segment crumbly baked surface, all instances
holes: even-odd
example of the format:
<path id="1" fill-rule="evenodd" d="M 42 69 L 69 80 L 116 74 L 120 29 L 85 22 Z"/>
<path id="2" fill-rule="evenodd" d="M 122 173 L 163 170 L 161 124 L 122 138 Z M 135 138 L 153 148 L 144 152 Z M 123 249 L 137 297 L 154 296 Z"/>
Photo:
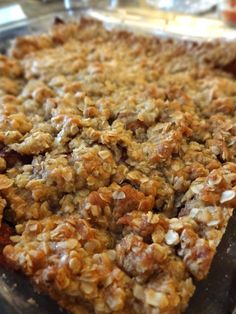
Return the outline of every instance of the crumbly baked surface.
<path id="1" fill-rule="evenodd" d="M 228 43 L 199 44 L 139 36 L 121 31 L 107 31 L 96 21 L 83 19 L 78 23 L 57 23 L 48 34 L 16 38 L 8 56 L 0 56 L 0 108 L 1 112 L 0 131 L 1 152 L 0 165 L 0 216 L 14 222 L 17 235 L 11 237 L 12 243 L 3 249 L 8 264 L 29 276 L 36 285 L 57 300 L 59 304 L 73 313 L 137 313 L 141 314 L 182 313 L 194 291 L 193 279 L 201 280 L 206 277 L 213 257 L 236 202 L 236 129 L 235 125 L 236 83 L 232 75 L 223 69 L 236 57 L 236 45 Z"/>

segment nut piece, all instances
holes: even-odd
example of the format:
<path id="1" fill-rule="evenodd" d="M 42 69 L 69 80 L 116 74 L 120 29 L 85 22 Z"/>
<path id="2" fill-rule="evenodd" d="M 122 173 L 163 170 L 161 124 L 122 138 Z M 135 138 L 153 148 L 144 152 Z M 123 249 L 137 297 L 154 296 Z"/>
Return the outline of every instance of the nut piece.
<path id="1" fill-rule="evenodd" d="M 114 311 L 121 311 L 123 309 L 124 305 L 125 294 L 123 290 L 120 288 L 115 288 L 117 289 L 110 294 L 109 295 L 106 301 L 106 302 L 111 310 Z"/>
<path id="2" fill-rule="evenodd" d="M 165 236 L 165 240 L 166 244 L 171 245 L 177 245 L 179 242 L 180 241 L 179 236 L 177 232 L 173 230 L 169 230 L 166 234 Z"/>
<path id="3" fill-rule="evenodd" d="M 133 291 L 134 297 L 138 299 L 139 300 L 143 301 L 144 297 L 144 290 L 142 286 L 138 284 L 135 284 L 133 288 Z"/>
<path id="4" fill-rule="evenodd" d="M 199 194 L 204 187 L 204 184 L 196 184 L 198 185 L 193 185 L 190 187 L 192 192 L 196 194 Z"/>
<path id="5" fill-rule="evenodd" d="M 220 203 L 224 203 L 229 201 L 233 199 L 236 195 L 235 191 L 233 190 L 227 190 L 223 192 L 220 199 Z"/>
<path id="6" fill-rule="evenodd" d="M 71 250 L 75 248 L 78 244 L 78 240 L 76 239 L 69 239 L 66 241 L 58 242 L 57 244 L 57 248 L 66 249 L 71 249 Z"/>
<path id="7" fill-rule="evenodd" d="M 168 300 L 168 299 L 164 293 L 158 292 L 152 289 L 147 289 L 145 292 L 145 301 L 150 305 L 162 309 L 168 306 L 169 301 Z"/>
<path id="8" fill-rule="evenodd" d="M 116 191 L 114 192 L 113 192 L 112 196 L 114 200 L 121 200 L 126 198 L 126 196 L 124 192 L 122 191 Z"/>
<path id="9" fill-rule="evenodd" d="M 102 150 L 104 151 L 100 151 L 99 150 L 98 155 L 104 160 L 110 157 L 112 155 L 108 152 L 110 151 Z"/>

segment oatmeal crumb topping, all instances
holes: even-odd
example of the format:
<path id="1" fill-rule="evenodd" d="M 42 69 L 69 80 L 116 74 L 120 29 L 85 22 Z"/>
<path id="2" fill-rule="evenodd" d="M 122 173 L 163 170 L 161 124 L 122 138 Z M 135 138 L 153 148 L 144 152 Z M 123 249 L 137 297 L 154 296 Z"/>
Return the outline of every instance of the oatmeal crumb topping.
<path id="1" fill-rule="evenodd" d="M 11 237 L 11 243 L 3 249 L 8 264 L 24 273 L 42 290 L 58 301 L 61 306 L 73 313 L 106 313 L 126 314 L 182 313 L 195 289 L 193 279 L 201 280 L 206 277 L 215 253 L 236 203 L 236 123 L 235 107 L 236 81 L 223 67 L 235 58 L 236 44 L 219 42 L 198 44 L 135 35 L 124 31 L 106 30 L 99 22 L 83 19 L 79 22 L 58 23 L 46 34 L 20 37 L 15 40 L 7 56 L 0 56 L 0 140 L 1 144 L 0 165 L 0 217 L 15 224 L 16 234 Z"/>

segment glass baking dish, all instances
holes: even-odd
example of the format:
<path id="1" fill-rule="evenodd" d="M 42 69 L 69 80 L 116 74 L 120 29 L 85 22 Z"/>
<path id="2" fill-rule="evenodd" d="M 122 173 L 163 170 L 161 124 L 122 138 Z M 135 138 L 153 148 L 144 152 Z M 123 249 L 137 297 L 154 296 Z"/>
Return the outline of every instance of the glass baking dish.
<path id="1" fill-rule="evenodd" d="M 193 23 L 194 27 L 202 23 L 211 27 L 216 21 L 209 20 L 205 19 L 201 20 L 195 17 L 177 15 L 173 13 L 159 12 L 155 12 L 150 15 L 147 10 L 140 11 L 136 8 L 111 10 L 85 9 L 58 12 L 30 20 L 25 20 L 0 28 L 0 49 L 1 53 L 5 53 L 9 46 L 9 42 L 17 36 L 47 31 L 56 16 L 64 20 L 78 19 L 83 16 L 95 18 L 103 21 L 106 27 L 110 28 L 115 27 L 129 29 L 138 33 L 154 34 L 164 37 L 174 37 L 180 40 L 186 39 L 190 40 L 206 40 L 206 38 L 196 35 L 196 31 L 185 33 L 181 32 L 181 26 L 176 32 L 171 31 L 174 27 L 174 22 L 179 23 L 185 19 L 185 23 Z M 236 308 L 236 216 L 236 212 L 230 222 L 213 261 L 212 267 L 207 279 L 197 284 L 197 289 L 192 299 L 186 312 L 188 314 L 236 314 Z M 67 313 L 60 309 L 56 303 L 48 297 L 34 290 L 29 280 L 23 276 L 0 266 L 0 314 L 46 314 Z M 222 26 L 222 37 L 228 39 L 235 38 L 235 32 L 223 27 L 219 20 L 217 26 Z M 215 35 L 206 37 L 209 40 L 215 39 Z"/>
<path id="2" fill-rule="evenodd" d="M 103 9 L 88 9 L 84 8 L 76 9 L 70 9 L 63 11 L 52 13 L 36 18 L 23 20 L 0 27 L 0 51 L 3 52 L 7 49 L 7 42 L 17 36 L 46 31 L 48 30 L 54 17 L 57 16 L 65 20 L 73 18 L 79 18 L 82 14 L 102 21 L 109 27 L 116 27 L 128 29 L 138 32 L 150 34 L 154 34 L 160 36 L 191 40 L 204 41 L 210 41 L 216 39 L 222 38 L 225 40 L 236 40 L 236 30 L 227 26 L 219 19 L 206 18 L 151 9 L 147 7 L 119 6 L 117 8 Z"/>

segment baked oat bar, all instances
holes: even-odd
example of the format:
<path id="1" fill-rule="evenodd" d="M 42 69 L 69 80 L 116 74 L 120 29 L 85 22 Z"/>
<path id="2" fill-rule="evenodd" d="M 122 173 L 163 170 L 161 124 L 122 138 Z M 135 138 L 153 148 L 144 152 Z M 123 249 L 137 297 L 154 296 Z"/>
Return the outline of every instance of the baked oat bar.
<path id="1" fill-rule="evenodd" d="M 206 277 L 215 253 L 236 204 L 236 130 L 235 125 L 236 83 L 233 75 L 226 71 L 228 65 L 234 61 L 236 54 L 236 44 L 218 42 L 199 44 L 139 36 L 122 31 L 108 31 L 97 21 L 83 19 L 79 22 L 64 23 L 59 20 L 47 34 L 16 38 L 7 56 L 1 56 L 0 69 L 0 139 L 1 145 L 0 168 L 0 218 L 14 223 L 16 233 L 4 250 L 5 259 L 10 266 L 28 276 L 39 289 L 47 293 L 71 313 L 108 313 L 171 314 L 184 312 L 195 289 L 193 280 L 201 280 Z"/>

